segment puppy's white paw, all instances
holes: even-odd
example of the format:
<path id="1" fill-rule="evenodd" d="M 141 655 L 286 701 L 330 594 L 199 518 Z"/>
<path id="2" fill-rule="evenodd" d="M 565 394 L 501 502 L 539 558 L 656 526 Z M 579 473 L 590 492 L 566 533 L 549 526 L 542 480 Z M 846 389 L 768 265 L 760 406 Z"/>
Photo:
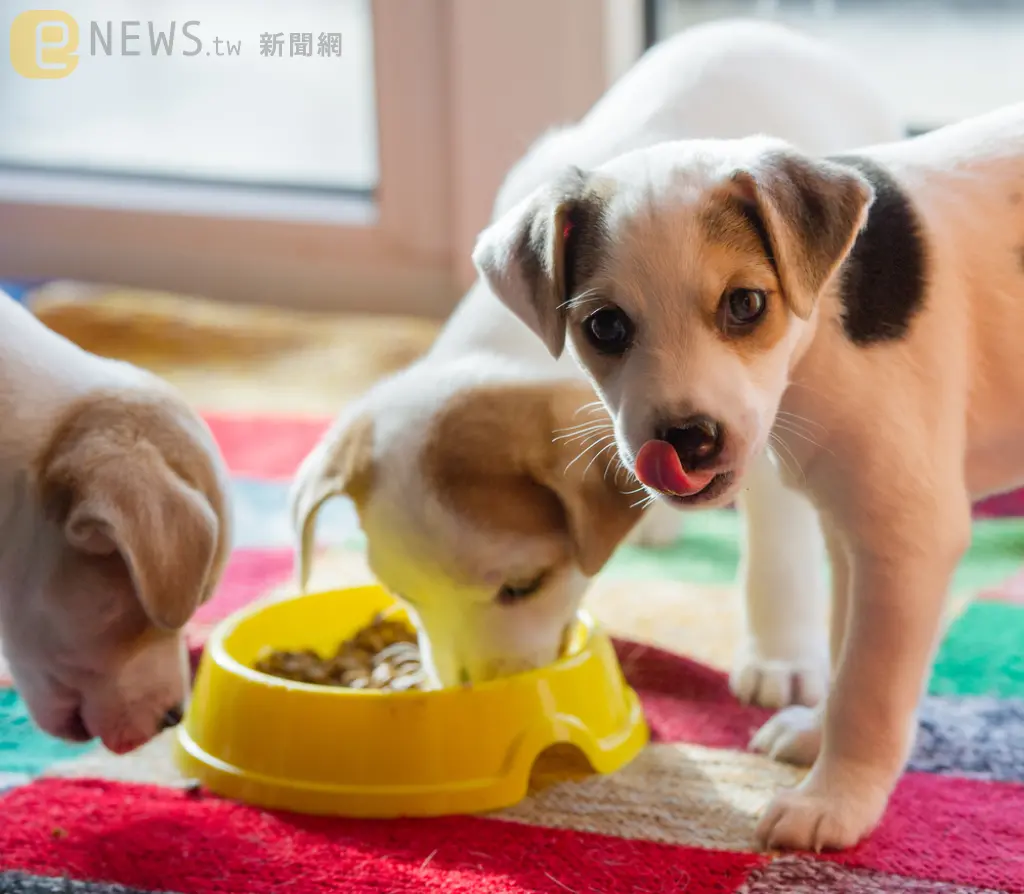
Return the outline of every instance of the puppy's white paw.
<path id="1" fill-rule="evenodd" d="M 810 766 L 816 760 L 821 746 L 822 734 L 822 715 L 820 710 L 800 705 L 792 705 L 775 714 L 754 736 L 750 744 L 751 749 L 766 755 L 773 759 L 802 766 Z"/>
<path id="2" fill-rule="evenodd" d="M 657 548 L 672 545 L 680 536 L 682 521 L 682 513 L 670 507 L 656 503 L 647 509 L 632 530 L 626 541 L 630 544 L 647 548 Z"/>
<path id="3" fill-rule="evenodd" d="M 768 806 L 756 829 L 756 836 L 760 845 L 768 849 L 821 850 L 842 849 L 854 846 L 877 826 L 885 810 L 887 798 L 883 790 L 869 786 L 825 787 L 809 777 L 797 788 L 778 792 Z"/>
<path id="4" fill-rule="evenodd" d="M 760 658 L 749 647 L 739 653 L 730 676 L 730 689 L 741 702 L 779 710 L 793 704 L 813 707 L 822 701 L 827 693 L 829 674 L 827 658 L 799 658 L 792 660 L 777 660 Z"/>

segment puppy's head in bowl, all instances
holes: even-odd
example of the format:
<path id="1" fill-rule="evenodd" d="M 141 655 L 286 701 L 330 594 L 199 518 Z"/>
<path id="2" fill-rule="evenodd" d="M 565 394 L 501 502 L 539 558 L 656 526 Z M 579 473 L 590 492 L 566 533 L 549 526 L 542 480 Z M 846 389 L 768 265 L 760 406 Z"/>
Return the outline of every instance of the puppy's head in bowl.
<path id="1" fill-rule="evenodd" d="M 419 630 L 425 666 L 437 686 L 478 683 L 547 665 L 558 658 L 587 584 L 638 519 L 637 497 L 619 472 L 613 451 L 596 452 L 612 443 L 608 418 L 593 402 L 592 391 L 579 383 L 525 383 L 496 379 L 466 386 L 481 374 L 470 359 L 464 366 L 415 367 L 376 388 L 345 415 L 305 461 L 294 488 L 293 516 L 300 539 L 301 578 L 308 579 L 316 513 L 327 499 L 344 493 L 354 500 L 368 543 L 368 562 L 379 581 L 406 604 Z"/>
<path id="2" fill-rule="evenodd" d="M 156 385 L 133 394 L 121 390 L 80 400 L 62 416 L 30 473 L 20 480 L 2 527 L 7 540 L 0 563 L 0 620 L 5 654 L 16 684 L 38 725 L 51 735 L 75 741 L 98 738 L 116 754 L 130 751 L 181 719 L 188 690 L 188 663 L 182 628 L 199 605 L 210 596 L 226 561 L 230 539 L 226 474 L 212 437 L 195 414 L 168 390 Z"/>
<path id="3" fill-rule="evenodd" d="M 612 415 L 620 456 L 650 492 L 685 507 L 722 505 L 734 498 L 748 464 L 766 447 L 791 371 L 806 347 L 818 315 L 817 297 L 852 246 L 873 196 L 869 183 L 853 169 L 806 157 L 778 140 L 753 139 L 666 143 L 625 155 L 592 172 L 570 169 L 557 182 L 534 193 L 481 234 L 473 261 L 492 289 L 559 356 L 567 342 Z"/>

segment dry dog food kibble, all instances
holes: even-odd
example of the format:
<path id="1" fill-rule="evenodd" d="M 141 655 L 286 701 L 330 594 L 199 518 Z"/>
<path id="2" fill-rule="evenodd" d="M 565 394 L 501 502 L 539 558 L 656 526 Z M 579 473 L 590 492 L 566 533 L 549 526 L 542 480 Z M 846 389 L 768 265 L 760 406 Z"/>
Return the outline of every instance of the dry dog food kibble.
<path id="1" fill-rule="evenodd" d="M 298 651 L 268 650 L 257 659 L 253 667 L 260 672 L 298 682 L 347 688 L 401 691 L 421 689 L 425 681 L 416 633 L 407 623 L 378 616 L 349 640 L 342 642 L 335 654 L 327 659 L 310 649 Z"/>

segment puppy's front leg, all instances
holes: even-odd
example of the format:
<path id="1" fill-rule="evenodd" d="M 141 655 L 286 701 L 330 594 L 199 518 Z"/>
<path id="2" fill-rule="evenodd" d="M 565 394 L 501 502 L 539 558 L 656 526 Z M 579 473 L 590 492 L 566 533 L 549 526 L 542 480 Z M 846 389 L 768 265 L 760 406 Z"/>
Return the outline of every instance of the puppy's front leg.
<path id="1" fill-rule="evenodd" d="M 775 464 L 766 451 L 750 469 L 747 489 L 739 500 L 747 526 L 744 558 L 745 638 L 737 655 L 730 680 L 732 691 L 740 700 L 778 709 L 790 705 L 815 705 L 825 697 L 829 678 L 828 655 L 825 633 L 828 602 L 822 573 L 823 547 L 818 514 L 806 497 L 785 485 Z"/>
<path id="2" fill-rule="evenodd" d="M 879 821 L 912 746 L 916 711 L 937 640 L 944 599 L 951 576 L 971 536 L 969 501 L 961 489 L 948 487 L 955 475 L 944 477 L 937 475 L 915 484 L 916 493 L 901 488 L 896 507 L 891 494 L 870 493 L 866 485 L 858 494 L 856 511 L 840 520 L 841 532 L 850 547 L 852 585 L 844 646 L 824 714 L 821 751 L 809 774 L 796 789 L 780 792 L 769 805 L 756 833 L 766 846 L 816 850 L 850 847 L 871 831 Z"/>

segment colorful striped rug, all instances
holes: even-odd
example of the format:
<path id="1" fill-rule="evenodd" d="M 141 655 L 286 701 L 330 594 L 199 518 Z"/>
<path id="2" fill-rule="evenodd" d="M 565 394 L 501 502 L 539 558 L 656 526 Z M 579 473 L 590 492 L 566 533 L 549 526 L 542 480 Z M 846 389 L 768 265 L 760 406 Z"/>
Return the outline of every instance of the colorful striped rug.
<path id="1" fill-rule="evenodd" d="M 495 816 L 383 822 L 318 819 L 263 811 L 197 792 L 174 770 L 166 736 L 127 758 L 114 758 L 93 746 L 71 747 L 48 740 L 34 729 L 12 689 L 0 691 L 0 892 L 80 894 L 270 892 L 449 892 L 577 894 L 704 892 L 1024 892 L 1024 541 L 1024 499 L 1016 495 L 979 508 L 973 546 L 958 572 L 949 605 L 949 624 L 922 712 L 916 753 L 879 831 L 850 853 L 817 856 L 757 854 L 750 839 L 756 816 L 776 787 L 799 779 L 798 772 L 745 752 L 745 743 L 766 713 L 737 705 L 728 693 L 725 676 L 738 628 L 738 519 L 729 510 L 692 516 L 678 544 L 660 550 L 621 549 L 589 595 L 591 609 L 618 638 L 623 667 L 642 699 L 654 740 L 635 762 L 615 775 L 555 782 L 539 778 L 526 801 Z M 196 618 L 190 633 L 198 647 L 213 623 L 256 598 L 288 592 L 292 568 L 285 495 L 290 474 L 338 408 L 375 378 L 409 361 L 428 344 L 435 327 L 416 320 L 305 317 L 266 310 L 218 307 L 180 298 L 58 283 L 29 288 L 22 296 L 47 323 L 91 349 L 147 365 L 181 386 L 207 417 L 233 469 L 238 546 L 219 592 Z M 325 553 L 313 583 L 334 586 L 369 580 L 352 508 L 338 501 L 321 523 Z"/>

